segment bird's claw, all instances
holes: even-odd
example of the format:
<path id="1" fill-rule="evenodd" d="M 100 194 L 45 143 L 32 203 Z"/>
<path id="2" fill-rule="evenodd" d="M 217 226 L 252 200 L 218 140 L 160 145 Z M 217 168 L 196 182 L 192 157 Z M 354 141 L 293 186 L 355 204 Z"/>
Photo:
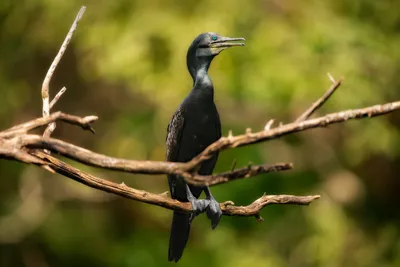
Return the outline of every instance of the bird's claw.
<path id="1" fill-rule="evenodd" d="M 222 216 L 222 212 L 220 206 L 220 205 L 214 198 L 210 198 L 210 202 L 206 209 L 206 212 L 207 216 L 211 221 L 212 230 L 213 228 L 214 230 L 217 226 Z"/>

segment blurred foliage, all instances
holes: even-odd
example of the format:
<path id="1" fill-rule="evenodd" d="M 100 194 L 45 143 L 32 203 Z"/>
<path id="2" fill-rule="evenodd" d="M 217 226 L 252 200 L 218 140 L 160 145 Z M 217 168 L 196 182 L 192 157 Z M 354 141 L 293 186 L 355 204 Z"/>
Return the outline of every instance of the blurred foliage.
<path id="1" fill-rule="evenodd" d="M 346 77 L 344 84 L 318 114 L 366 106 L 400 99 L 400 2 L 391 0 L 307 0 L 234 1 L 230 0 L 121 0 L 117 1 L 37 0 L 1 0 L 0 6 L 0 129 L 41 115 L 40 91 L 42 80 L 81 5 L 87 5 L 87 10 L 51 84 L 53 96 L 63 85 L 69 88 L 55 108 L 78 115 L 99 115 L 95 137 L 69 125 L 59 124 L 54 136 L 104 154 L 135 159 L 163 160 L 166 126 L 175 109 L 191 88 L 192 82 L 186 70 L 185 55 L 190 42 L 199 32 L 214 31 L 229 36 L 247 38 L 247 46 L 224 52 L 214 60 L 210 71 L 216 90 L 216 100 L 223 123 L 223 132 L 242 133 L 248 127 L 260 130 L 271 117 L 286 123 L 294 119 L 328 88 L 330 83 L 325 73 Z M 400 215 L 398 205 L 400 198 L 400 112 L 383 117 L 332 126 L 261 144 L 222 153 L 216 171 L 228 170 L 236 157 L 238 167 L 249 163 L 291 161 L 296 165 L 294 171 L 268 175 L 212 188 L 217 200 L 231 200 L 238 204 L 247 204 L 263 194 L 321 194 L 322 198 L 309 207 L 291 206 L 272 206 L 263 210 L 264 224 L 250 218 L 224 217 L 216 230 L 212 231 L 206 216 L 200 216 L 193 224 L 189 244 L 179 265 L 188 266 L 400 266 Z M 0 164 L 0 266 L 168 266 L 167 257 L 171 211 L 99 192 L 57 175 L 52 175 L 39 168 L 2 160 Z M 74 164 L 101 177 L 158 193 L 168 190 L 166 177 L 121 174 Z"/>

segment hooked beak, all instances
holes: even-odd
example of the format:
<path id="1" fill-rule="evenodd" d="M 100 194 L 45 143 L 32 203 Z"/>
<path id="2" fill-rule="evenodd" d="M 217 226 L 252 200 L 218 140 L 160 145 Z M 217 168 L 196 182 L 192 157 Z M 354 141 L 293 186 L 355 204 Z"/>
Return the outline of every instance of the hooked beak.
<path id="1" fill-rule="evenodd" d="M 221 37 L 217 39 L 219 40 L 212 41 L 205 46 L 206 47 L 201 47 L 196 50 L 196 55 L 197 57 L 208 56 L 215 56 L 219 54 L 222 51 L 228 48 L 235 46 L 242 46 L 246 45 L 244 43 L 245 39 L 243 38 L 237 38 Z"/>
<path id="2" fill-rule="evenodd" d="M 220 48 L 224 49 L 235 46 L 244 46 L 245 44 L 245 39 L 243 38 L 237 38 L 223 37 L 218 40 L 214 41 L 211 42 L 209 46 L 211 48 Z"/>

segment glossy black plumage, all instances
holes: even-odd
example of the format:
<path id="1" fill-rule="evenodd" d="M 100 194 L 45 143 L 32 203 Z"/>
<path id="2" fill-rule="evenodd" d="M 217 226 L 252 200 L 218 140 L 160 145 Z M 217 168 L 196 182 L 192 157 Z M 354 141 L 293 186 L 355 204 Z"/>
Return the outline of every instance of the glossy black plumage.
<path id="1" fill-rule="evenodd" d="M 184 100 L 174 114 L 168 126 L 166 142 L 167 152 L 167 160 L 175 162 L 187 162 L 204 150 L 209 145 L 217 140 L 221 137 L 221 125 L 219 115 L 214 102 L 214 88 L 211 80 L 208 74 L 208 69 L 213 58 L 223 50 L 232 46 L 243 45 L 243 43 L 234 43 L 234 41 L 242 41 L 245 39 L 239 38 L 226 38 L 214 33 L 206 33 L 198 36 L 193 42 L 189 48 L 187 55 L 187 67 L 193 79 L 194 85 L 188 96 Z M 186 214 L 174 212 L 171 230 L 168 259 L 171 261 L 179 261 L 187 242 L 190 230 L 190 224 L 195 215 L 206 210 L 208 216 L 211 220 L 213 229 L 217 225 L 222 214 L 218 204 L 212 196 L 208 187 L 198 187 L 186 184 L 182 177 L 174 175 L 168 175 L 169 186 L 172 198 L 185 202 L 189 201 L 192 203 L 194 214 Z M 218 153 L 208 160 L 202 163 L 198 171 L 199 174 L 207 175 L 212 173 L 218 157 Z M 206 192 L 206 200 L 197 200 L 203 190 Z"/>

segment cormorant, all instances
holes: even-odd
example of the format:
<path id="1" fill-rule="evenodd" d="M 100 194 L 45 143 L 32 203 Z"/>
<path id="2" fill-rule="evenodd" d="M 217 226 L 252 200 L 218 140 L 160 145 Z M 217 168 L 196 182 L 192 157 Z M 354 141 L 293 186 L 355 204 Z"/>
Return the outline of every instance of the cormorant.
<path id="1" fill-rule="evenodd" d="M 209 67 L 214 57 L 227 48 L 234 46 L 243 46 L 245 38 L 227 38 L 211 32 L 198 35 L 190 46 L 187 53 L 187 66 L 194 83 L 192 90 L 177 109 L 168 125 L 166 143 L 166 157 L 168 161 L 177 162 L 187 162 L 204 150 L 207 146 L 218 140 L 221 136 L 221 125 L 219 115 L 214 102 L 214 90 L 212 82 L 208 74 Z M 191 214 L 180 213 L 175 211 L 173 217 L 169 245 L 168 260 L 177 262 L 181 257 L 189 236 L 191 222 L 195 216 L 205 211 L 210 219 L 213 230 L 217 225 L 222 214 L 219 204 L 212 196 L 209 187 L 198 187 L 186 184 L 182 177 L 175 175 L 168 175 L 171 197 L 183 202 L 191 202 L 193 210 Z M 212 158 L 202 163 L 197 170 L 200 175 L 208 175 L 212 173 L 219 154 L 215 154 Z M 198 199 L 203 189 L 206 195 L 206 199 Z"/>

